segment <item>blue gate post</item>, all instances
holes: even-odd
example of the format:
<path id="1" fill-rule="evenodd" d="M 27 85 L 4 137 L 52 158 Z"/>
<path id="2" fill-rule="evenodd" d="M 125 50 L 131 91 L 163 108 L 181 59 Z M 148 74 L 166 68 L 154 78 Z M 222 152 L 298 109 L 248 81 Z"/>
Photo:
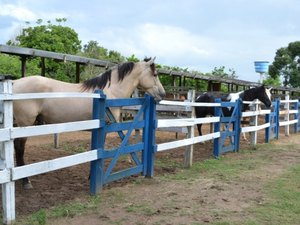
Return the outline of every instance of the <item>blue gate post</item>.
<path id="1" fill-rule="evenodd" d="M 104 183 L 104 160 L 105 159 L 101 158 L 101 153 L 104 148 L 105 138 L 105 133 L 104 129 L 105 123 L 105 103 L 106 97 L 101 90 L 96 90 L 95 93 L 99 94 L 101 98 L 94 98 L 93 103 L 93 119 L 100 119 L 99 128 L 93 129 L 92 132 L 91 148 L 92 150 L 97 149 L 98 151 L 98 155 L 97 160 L 91 162 L 90 171 L 90 192 L 92 195 L 96 195 L 97 193 L 101 191 Z"/>
<path id="2" fill-rule="evenodd" d="M 298 99 L 298 105 L 297 103 L 298 106 L 297 111 L 298 109 L 298 113 L 297 116 L 298 114 L 297 120 L 298 118 L 298 124 L 297 122 L 298 129 L 297 127 L 299 133 L 300 121 L 300 111 L 299 106 L 300 108 L 300 103 Z"/>
<path id="3" fill-rule="evenodd" d="M 242 106 L 241 108 L 242 102 L 241 98 L 239 98 L 236 102 L 236 115 L 232 115 L 236 117 L 234 124 L 234 128 L 235 136 L 234 151 L 239 151 L 240 145 L 240 141 L 241 125 L 241 112 Z"/>
<path id="4" fill-rule="evenodd" d="M 214 132 L 220 132 L 221 122 L 221 114 L 222 108 L 220 107 L 215 107 L 214 110 L 214 115 L 215 117 L 219 117 L 220 119 L 220 121 L 219 122 L 215 122 L 214 125 Z M 215 138 L 214 141 L 214 146 L 213 153 L 214 157 L 218 158 L 220 154 L 220 145 L 221 133 L 219 138 Z M 218 98 L 214 101 L 217 103 L 221 103 L 221 99 Z"/>
<path id="5" fill-rule="evenodd" d="M 149 95 L 146 94 L 145 99 L 146 97 L 146 105 L 144 114 L 145 124 L 144 130 L 143 133 L 143 138 L 145 145 L 143 153 L 144 173 L 143 175 L 146 177 L 153 177 L 154 173 L 154 157 L 156 150 L 155 132 L 156 126 L 156 104 L 154 100 L 154 98 Z"/>
<path id="6" fill-rule="evenodd" d="M 275 138 L 277 139 L 279 138 L 279 134 L 280 124 L 279 126 L 280 119 L 279 115 L 280 109 L 280 98 L 277 98 L 276 100 L 275 109 L 274 107 L 275 113 L 275 121 L 276 125 L 275 134 Z"/>
<path id="7" fill-rule="evenodd" d="M 270 126 L 265 128 L 265 143 L 269 143 L 270 139 L 272 125 L 271 122 L 272 122 L 271 119 L 271 113 L 273 112 L 270 112 L 270 114 L 266 114 L 265 117 L 265 123 L 270 123 Z"/>
<path id="8" fill-rule="evenodd" d="M 299 101 L 297 101 L 296 103 L 295 101 L 294 108 L 294 109 L 298 111 L 296 112 L 298 113 L 294 114 L 294 119 L 298 119 L 298 122 L 294 124 L 294 133 L 297 133 L 299 130 L 298 123 L 299 125 Z"/>

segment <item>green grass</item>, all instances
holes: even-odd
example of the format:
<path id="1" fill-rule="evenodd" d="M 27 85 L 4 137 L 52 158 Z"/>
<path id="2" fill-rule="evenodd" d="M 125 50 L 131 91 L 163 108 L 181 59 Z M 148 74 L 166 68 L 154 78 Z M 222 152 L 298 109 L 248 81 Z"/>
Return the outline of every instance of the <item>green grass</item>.
<path id="1" fill-rule="evenodd" d="M 243 172 L 248 172 L 255 169 L 260 166 L 264 165 L 266 162 L 266 158 L 262 157 L 263 158 L 256 158 L 251 151 L 247 151 L 247 153 L 243 153 L 244 156 L 239 158 L 233 157 L 220 157 L 218 160 L 214 159 L 209 159 L 202 162 L 194 163 L 191 168 L 185 169 L 182 168 L 182 164 L 181 166 L 174 164 L 178 171 L 176 174 L 168 174 L 164 175 L 163 180 L 176 180 L 180 181 L 180 180 L 184 181 L 193 179 L 197 179 L 200 175 L 205 177 L 210 178 L 218 179 L 223 181 L 230 180 L 238 180 Z M 162 166 L 161 162 L 159 166 Z"/>
<path id="2" fill-rule="evenodd" d="M 269 200 L 262 205 L 252 210 L 256 217 L 256 220 L 253 221 L 259 224 L 281 224 L 300 224 L 300 164 L 290 169 L 287 173 L 286 173 L 278 179 L 267 184 L 265 188 L 266 196 L 267 194 Z"/>
<path id="3" fill-rule="evenodd" d="M 295 225 L 300 224 L 300 165 L 298 165 L 293 167 L 287 172 L 278 178 L 267 183 L 264 187 L 265 200 L 263 204 L 253 207 L 246 209 L 248 216 L 241 221 L 219 221 L 211 224 L 216 225 Z"/>
<path id="4" fill-rule="evenodd" d="M 34 225 L 46 225 L 48 220 L 56 218 L 69 217 L 74 217 L 75 215 L 79 215 L 89 211 L 95 210 L 100 205 L 101 201 L 99 196 L 95 196 L 97 197 L 90 197 L 87 201 L 83 202 L 76 202 L 64 205 L 60 205 L 55 207 L 48 210 L 46 210 L 42 209 L 34 213 L 30 216 L 27 218 L 18 220 L 16 224 L 25 225 L 23 224 Z"/>
<path id="5" fill-rule="evenodd" d="M 130 204 L 130 205 L 125 207 L 125 210 L 130 213 L 134 213 L 143 215 L 148 216 L 154 215 L 157 211 L 158 210 L 152 207 L 148 204 Z"/>

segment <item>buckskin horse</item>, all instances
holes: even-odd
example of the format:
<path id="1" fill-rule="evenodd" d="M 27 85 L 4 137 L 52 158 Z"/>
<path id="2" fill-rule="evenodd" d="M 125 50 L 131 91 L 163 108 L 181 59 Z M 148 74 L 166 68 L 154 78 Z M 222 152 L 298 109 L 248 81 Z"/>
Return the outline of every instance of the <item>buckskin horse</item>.
<path id="1" fill-rule="evenodd" d="M 111 99 L 116 98 L 129 98 L 137 87 L 150 94 L 157 101 L 162 100 L 165 95 L 165 91 L 157 75 L 154 59 L 149 58 L 142 61 L 134 63 L 128 62 L 117 66 L 94 78 L 87 80 L 80 84 L 68 83 L 40 76 L 30 76 L 13 81 L 13 93 L 32 93 L 55 92 L 93 92 L 97 89 L 102 89 L 106 96 Z M 16 126 L 28 126 L 33 125 L 37 120 L 40 123 L 49 124 L 88 120 L 92 119 L 92 99 L 80 98 L 65 98 L 61 99 L 41 99 L 17 100 L 13 102 L 14 116 L 14 122 Z M 24 159 L 25 145 L 27 138 L 18 138 L 14 140 L 16 159 L 17 166 L 25 165 Z M 23 178 L 23 188 L 28 189 L 33 187 L 28 178 Z M 120 108 L 112 112 L 116 119 L 119 120 Z"/>

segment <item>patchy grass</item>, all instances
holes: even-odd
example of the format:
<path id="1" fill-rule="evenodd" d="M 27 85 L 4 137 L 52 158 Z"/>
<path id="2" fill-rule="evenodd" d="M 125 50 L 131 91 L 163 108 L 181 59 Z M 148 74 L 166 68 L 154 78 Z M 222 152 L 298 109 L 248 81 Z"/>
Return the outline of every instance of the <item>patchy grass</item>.
<path id="1" fill-rule="evenodd" d="M 290 169 L 287 173 L 286 173 L 279 178 L 267 184 L 264 191 L 268 197 L 267 201 L 261 205 L 255 208 L 249 210 L 255 215 L 255 219 L 252 221 L 256 224 L 272 224 L 276 225 L 287 224 L 299 224 L 300 218 L 300 168 L 300 164 Z"/>
<path id="2" fill-rule="evenodd" d="M 75 215 L 79 215 L 89 211 L 95 210 L 101 203 L 100 196 L 95 196 L 97 197 L 90 197 L 87 201 L 83 202 L 76 202 L 64 205 L 62 205 L 46 210 L 42 209 L 31 215 L 27 218 L 23 219 L 17 221 L 16 225 L 22 225 L 26 224 L 31 225 L 46 225 L 48 220 L 56 218 L 69 217 L 74 217 Z"/>
<path id="3" fill-rule="evenodd" d="M 257 146 L 256 150 L 242 150 L 238 153 L 228 154 L 217 159 L 211 159 L 200 162 L 194 163 L 192 167 L 188 169 L 184 169 L 181 163 L 176 162 L 170 158 L 157 160 L 155 163 L 157 167 L 173 170 L 174 174 L 166 173 L 164 176 L 156 177 L 155 185 L 161 182 L 173 182 L 175 187 L 177 183 L 192 183 L 201 178 L 212 179 L 220 184 L 225 183 L 229 186 L 232 181 L 236 183 L 243 182 L 247 179 L 247 176 L 265 168 L 275 160 L 279 155 L 292 149 L 296 149 L 299 147 L 291 144 L 280 145 L 271 143 Z M 220 219 L 208 222 L 214 225 L 255 225 L 282 224 L 286 225 L 299 224 L 300 206 L 300 165 L 292 165 L 287 171 L 279 176 L 275 176 L 271 179 L 262 181 L 259 184 L 262 188 L 263 201 L 242 210 L 245 217 L 238 217 L 235 212 L 226 211 L 207 211 L 211 214 L 216 213 Z M 153 206 L 151 201 L 145 202 L 133 202 L 131 198 L 119 190 L 110 189 L 96 197 L 90 197 L 87 201 L 77 202 L 70 204 L 58 206 L 48 210 L 42 209 L 24 220 L 20 221 L 16 224 L 23 224 L 44 225 L 53 219 L 62 218 L 70 218 L 88 213 L 98 213 L 105 203 L 115 207 L 115 210 L 122 210 L 129 214 L 110 222 L 113 224 L 126 224 L 132 222 L 132 217 L 155 217 L 158 213 L 162 216 L 154 224 L 166 224 L 168 220 L 166 216 L 179 216 L 176 214 L 180 209 L 181 217 L 189 217 L 198 216 L 205 199 L 199 198 L 195 207 L 183 209 L 180 207 L 181 202 L 169 202 L 164 205 L 165 214 L 157 208 Z M 149 179 L 137 179 L 130 185 L 146 185 Z M 192 222 L 193 225 L 208 224 L 205 222 Z M 136 224 L 144 224 L 137 219 Z M 170 195 L 174 194 L 176 192 L 170 192 Z"/>
<path id="4" fill-rule="evenodd" d="M 247 153 L 244 152 L 242 157 L 223 157 L 221 156 L 218 160 L 214 159 L 209 159 L 202 162 L 194 163 L 192 167 L 187 169 L 182 168 L 182 165 L 175 163 L 170 163 L 176 167 L 178 171 L 176 174 L 168 174 L 164 175 L 162 179 L 169 180 L 176 180 L 180 181 L 180 180 L 184 181 L 193 179 L 198 178 L 200 174 L 208 178 L 213 178 L 225 181 L 230 180 L 235 180 L 239 179 L 241 174 L 246 171 L 248 172 L 255 169 L 260 166 L 264 165 L 266 162 L 265 158 L 259 158 L 255 157 L 251 151 L 247 151 Z M 161 161 L 159 166 L 163 166 Z"/>

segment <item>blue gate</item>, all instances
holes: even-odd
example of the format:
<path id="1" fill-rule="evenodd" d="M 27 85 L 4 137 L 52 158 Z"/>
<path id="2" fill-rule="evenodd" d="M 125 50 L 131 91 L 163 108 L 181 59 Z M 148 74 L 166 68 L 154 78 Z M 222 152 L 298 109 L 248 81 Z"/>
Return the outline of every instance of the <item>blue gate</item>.
<path id="1" fill-rule="evenodd" d="M 265 121 L 270 123 L 270 125 L 267 129 L 266 127 L 265 138 L 265 142 L 269 142 L 272 139 L 278 139 L 279 135 L 279 123 L 280 99 L 275 100 L 277 101 L 272 102 L 272 106 L 273 110 L 271 110 L 270 114 L 267 114 L 265 118 Z"/>
<path id="2" fill-rule="evenodd" d="M 221 107 L 216 107 L 215 110 L 215 115 L 216 117 L 220 117 L 220 122 L 214 124 L 214 132 L 220 132 L 220 138 L 214 139 L 214 147 L 213 154 L 216 158 L 220 156 L 220 154 L 230 151 L 238 151 L 239 149 L 240 137 L 240 125 L 241 111 L 240 107 L 241 103 L 241 100 L 239 99 L 235 102 L 221 102 L 221 100 L 220 99 L 216 99 L 216 103 L 221 103 Z M 225 117 L 222 110 L 223 107 L 228 107 L 232 108 L 232 113 L 231 117 Z M 222 127 L 224 125 L 225 129 L 223 131 Z"/>
<path id="3" fill-rule="evenodd" d="M 90 190 L 91 194 L 95 194 L 101 190 L 104 184 L 126 177 L 137 174 L 141 174 L 147 177 L 152 177 L 154 169 L 155 136 L 156 118 L 156 107 L 154 99 L 148 95 L 143 98 L 117 99 L 106 99 L 104 94 L 100 91 L 97 92 L 102 96 L 98 99 L 94 99 L 93 108 L 93 119 L 99 119 L 100 121 L 99 128 L 92 131 L 92 144 L 91 149 L 97 149 L 99 159 L 91 162 L 90 177 Z M 110 109 L 115 107 L 130 106 L 135 106 L 140 104 L 140 108 L 133 120 L 120 123 L 106 123 L 105 112 Z M 105 149 L 105 138 L 107 133 L 117 132 L 120 139 L 120 143 L 119 146 L 111 149 Z M 117 161 L 124 155 L 130 155 L 133 161 L 133 165 L 119 171 L 114 171 Z M 138 129 L 142 129 L 143 131 L 142 140 L 137 143 L 131 143 L 129 139 L 131 135 L 132 131 Z"/>

